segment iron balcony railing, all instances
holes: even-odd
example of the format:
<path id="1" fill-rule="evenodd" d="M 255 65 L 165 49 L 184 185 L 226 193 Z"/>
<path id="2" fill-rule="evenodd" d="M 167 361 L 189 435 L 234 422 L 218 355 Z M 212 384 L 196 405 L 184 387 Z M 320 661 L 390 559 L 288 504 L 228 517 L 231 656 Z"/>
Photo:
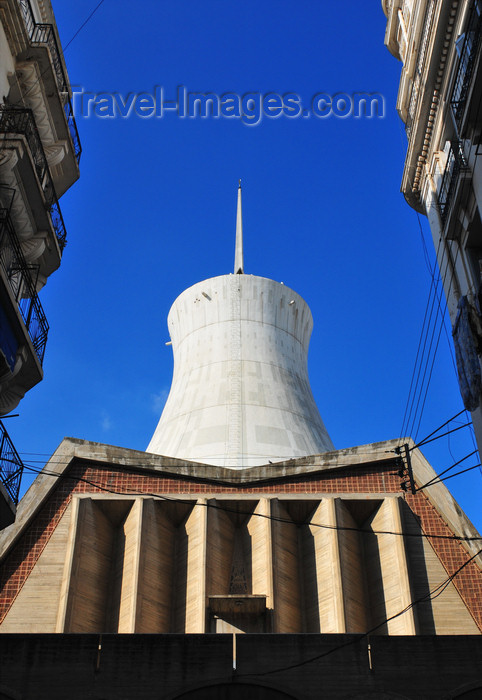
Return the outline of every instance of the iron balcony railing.
<path id="1" fill-rule="evenodd" d="M 438 196 L 438 202 L 443 225 L 445 225 L 457 184 L 460 173 L 466 169 L 467 165 L 465 157 L 463 153 L 461 142 L 453 141 L 451 145 L 447 161 Z"/>
<path id="2" fill-rule="evenodd" d="M 46 317 L 36 291 L 36 285 L 32 276 L 38 274 L 38 267 L 28 265 L 25 258 L 10 217 L 11 204 L 14 194 L 14 190 L 0 186 L 0 264 L 5 274 L 35 351 L 40 363 L 43 363 L 49 327 Z"/>
<path id="3" fill-rule="evenodd" d="M 17 452 L 9 435 L 1 420 L 0 423 L 0 479 L 14 503 L 17 504 L 19 499 L 20 485 L 24 467 L 23 463 Z"/>
<path id="4" fill-rule="evenodd" d="M 74 117 L 72 103 L 69 97 L 64 104 L 64 110 L 67 120 L 69 130 L 72 140 L 74 147 L 74 151 L 77 162 L 79 164 L 82 151 L 81 143 L 75 119 Z"/>
<path id="5" fill-rule="evenodd" d="M 474 68 L 476 56 L 479 48 L 482 29 L 482 0 L 474 0 L 469 16 L 459 56 L 459 62 L 457 70 L 451 98 L 451 106 L 458 131 L 461 125 Z"/>
<path id="6" fill-rule="evenodd" d="M 34 118 L 31 110 L 4 105 L 0 107 L 0 134 L 20 134 L 24 136 L 28 144 L 39 181 L 40 182 L 53 227 L 61 250 L 65 247 L 67 235 L 48 164 Z"/>
<path id="7" fill-rule="evenodd" d="M 47 47 L 49 51 L 56 80 L 63 104 L 69 130 L 73 144 L 75 156 L 79 163 L 82 150 L 69 92 L 69 84 L 63 66 L 61 55 L 61 51 L 58 44 L 53 25 L 36 23 L 32 8 L 29 0 L 18 0 L 29 39 L 32 45 L 43 45 Z"/>
<path id="8" fill-rule="evenodd" d="M 423 92 L 422 80 L 429 39 L 430 39 L 435 10 L 436 0 L 428 0 L 425 11 L 422 33 L 419 46 L 416 66 L 411 89 L 405 126 L 407 137 L 410 140 L 418 102 L 420 96 Z"/>

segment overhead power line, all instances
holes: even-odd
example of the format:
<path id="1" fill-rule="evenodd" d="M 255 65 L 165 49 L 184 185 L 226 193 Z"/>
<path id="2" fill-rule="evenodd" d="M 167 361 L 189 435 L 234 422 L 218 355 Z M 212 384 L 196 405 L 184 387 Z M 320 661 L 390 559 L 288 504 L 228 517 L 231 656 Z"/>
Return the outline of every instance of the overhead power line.
<path id="1" fill-rule="evenodd" d="M 362 640 L 367 638 L 389 622 L 399 617 L 421 603 L 431 600 L 434 600 L 441 595 L 444 591 L 466 566 L 476 559 L 482 552 L 481 548 L 477 553 L 472 556 L 453 573 L 427 593 L 409 604 L 403 609 L 397 613 L 387 618 L 363 634 L 354 638 L 327 651 L 300 662 L 263 672 L 250 674 L 238 674 L 238 677 L 265 676 L 290 670 L 318 661 L 349 646 L 359 643 Z"/>
<path id="2" fill-rule="evenodd" d="M 461 251 L 460 243 L 456 245 L 455 257 L 452 253 L 452 242 L 447 240 L 444 236 L 444 231 L 442 228 L 437 251 L 436 257 L 438 261 L 438 253 L 441 243 L 445 243 L 442 253 L 442 258 L 439 268 L 441 272 L 445 256 L 445 272 L 443 277 L 442 290 L 446 288 L 447 275 L 449 275 L 448 284 L 448 289 L 446 289 L 446 298 L 449 299 L 453 284 L 457 288 L 458 284 L 455 272 L 458 257 Z M 441 324 L 426 386 L 417 426 L 414 436 L 416 441 L 427 397 L 439 343 L 442 328 L 445 328 L 444 313 L 446 306 L 442 309 L 441 299 L 440 301 L 441 294 L 437 293 L 439 309 L 441 317 Z M 466 207 L 471 194 L 471 186 L 469 180 L 462 182 L 461 189 L 461 198 L 463 197 L 465 201 L 460 203 L 460 209 L 463 211 Z M 456 376 L 457 372 L 453 355 L 451 342 L 445 329 Z M 478 114 L 480 109 L 480 103 L 479 101 Z M 425 365 L 427 370 L 428 364 Z"/>
<path id="3" fill-rule="evenodd" d="M 446 421 L 441 425 L 430 433 L 426 438 L 424 438 L 417 444 L 410 448 L 411 450 L 417 448 L 421 445 L 423 444 L 436 433 L 440 430 L 458 417 L 463 413 L 465 412 L 465 409 L 463 409 L 458 413 L 456 414 Z"/>
<path id="4" fill-rule="evenodd" d="M 462 474 L 473 470 L 482 466 L 480 462 L 477 464 L 465 469 L 435 481 L 416 490 L 418 491 L 441 482 L 443 482 L 449 479 Z"/>
<path id="5" fill-rule="evenodd" d="M 451 254 L 453 248 L 449 248 L 450 242 L 445 239 L 442 232 L 439 240 L 432 273 L 429 269 L 431 284 L 420 337 L 400 434 L 400 440 L 404 433 L 412 435 L 416 441 L 421 422 L 431 381 L 442 329 L 445 331 L 455 373 L 457 374 L 451 342 L 446 328 L 444 315 L 446 306 L 443 302 L 443 291 L 448 280 L 448 289 L 445 290 L 447 299 L 456 280 L 454 270 L 460 250 L 460 246 L 456 247 L 455 258 Z M 470 185 L 463 183 L 462 191 L 467 202 L 470 195 Z M 436 278 L 435 274 L 437 267 L 443 275 L 443 281 L 440 275 Z M 438 263 L 440 247 L 444 243 L 440 263 Z M 425 352 L 431 327 L 432 330 L 427 352 Z M 435 299 L 438 303 L 434 318 L 433 314 Z M 440 328 L 436 336 L 436 330 L 440 316 Z M 419 226 L 421 230 L 420 218 L 418 217 Z M 423 242 L 423 233 L 421 229 Z M 422 364 L 424 368 L 422 373 Z"/>
<path id="6" fill-rule="evenodd" d="M 96 6 L 76 31 L 69 41 L 67 43 L 63 49 L 64 50 L 60 49 L 63 55 L 65 52 L 78 35 L 91 19 L 103 3 L 106 0 L 100 0 Z"/>
<path id="7" fill-rule="evenodd" d="M 466 423 L 458 426 L 439 435 L 432 438 L 425 438 L 409 449 L 411 451 L 448 435 L 462 429 L 463 428 L 468 427 L 472 425 L 471 420 Z M 441 428 L 437 429 L 440 430 Z M 433 435 L 433 433 L 430 434 Z M 438 431 L 433 431 L 436 432 Z"/>
<path id="8" fill-rule="evenodd" d="M 404 412 L 400 434 L 400 440 L 408 428 L 413 407 L 414 398 L 417 388 L 420 369 L 417 373 L 417 368 L 424 336 L 425 327 L 433 286 L 433 274 L 432 276 L 432 283 L 429 289 L 429 294 L 426 305 L 424 317 L 422 325 L 422 329 L 419 340 L 416 354 L 414 366 L 410 383 L 409 390 Z M 417 375 L 417 380 L 414 387 L 415 376 Z M 412 395 L 412 388 L 413 390 L 413 398 Z M 412 397 L 412 403 L 410 401 Z"/>
<path id="9" fill-rule="evenodd" d="M 77 481 L 87 484 L 103 492 L 118 496 L 149 497 L 162 501 L 180 503 L 188 505 L 209 508 L 241 515 L 252 516 L 292 525 L 305 525 L 335 531 L 351 531 L 364 534 L 377 535 L 391 535 L 402 537 L 420 538 L 469 542 L 474 541 L 482 541 L 482 536 L 472 537 L 454 535 L 443 535 L 427 533 L 396 532 L 388 530 L 374 530 L 357 527 L 333 525 L 318 523 L 311 520 L 298 523 L 291 519 L 254 512 L 250 510 L 242 510 L 217 503 L 208 502 L 200 503 L 194 500 L 150 492 L 128 491 L 116 491 L 86 478 L 41 470 L 29 466 L 24 467 L 32 472 L 39 473 L 56 478 Z M 118 471 L 133 472 L 124 468 Z M 258 494 L 253 493 L 253 498 Z"/>
<path id="10" fill-rule="evenodd" d="M 415 401 L 418 407 L 423 386 L 423 382 L 419 386 L 422 367 L 426 353 L 427 341 L 432 323 L 435 301 L 437 298 L 437 310 L 434 325 L 434 330 L 441 307 L 438 290 L 441 280 L 440 274 L 436 277 L 438 253 L 439 253 L 441 243 L 440 239 L 436 253 L 436 257 L 434 261 L 433 269 L 430 274 L 431 280 L 428 297 L 427 301 L 413 370 L 400 434 L 400 439 L 406 431 L 408 433 L 413 430 L 417 414 L 417 408 L 413 414 Z M 430 357 L 431 349 L 431 344 L 427 354 L 427 359 Z M 417 393 L 419 393 L 419 397 L 417 401 Z M 426 367 L 424 373 L 424 378 L 426 373 Z"/>
<path id="11" fill-rule="evenodd" d="M 75 32 L 63 49 L 60 42 L 58 48 L 63 59 L 65 54 L 65 53 L 68 48 L 82 30 L 89 22 L 105 0 L 100 0 L 96 6 Z M 24 92 L 19 100 L 11 105 L 15 107 L 23 103 L 25 96 L 29 94 L 42 79 L 46 73 L 51 69 L 48 65 L 39 75 L 32 85 Z"/>
<path id="12" fill-rule="evenodd" d="M 423 489 L 426 488 L 436 481 L 440 481 L 442 476 L 467 459 L 477 453 L 477 450 L 475 450 L 468 454 L 434 477 L 422 486 L 417 488 L 418 492 Z"/>

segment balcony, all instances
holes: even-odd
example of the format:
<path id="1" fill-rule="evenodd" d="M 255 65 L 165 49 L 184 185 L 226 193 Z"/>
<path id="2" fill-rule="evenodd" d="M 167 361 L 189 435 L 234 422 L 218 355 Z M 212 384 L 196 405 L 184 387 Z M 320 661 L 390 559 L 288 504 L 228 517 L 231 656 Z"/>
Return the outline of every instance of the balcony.
<path id="1" fill-rule="evenodd" d="M 431 34 L 435 10 L 435 0 L 428 0 L 425 10 L 422 33 L 420 39 L 417 56 L 417 61 L 408 103 L 407 116 L 405 122 L 406 133 L 409 141 L 411 137 L 413 128 L 416 123 L 416 114 L 420 96 L 424 90 L 423 77 L 428 46 Z"/>
<path id="2" fill-rule="evenodd" d="M 438 195 L 438 202 L 442 223 L 445 228 L 451 209 L 454 208 L 458 185 L 461 174 L 467 172 L 467 165 L 461 143 L 455 140 L 451 145 L 446 164 Z"/>
<path id="3" fill-rule="evenodd" d="M 27 332 L 39 362 L 42 366 L 49 328 L 46 317 L 36 291 L 34 277 L 37 271 L 34 267 L 27 264 L 20 244 L 14 230 L 10 216 L 10 207 L 5 207 L 0 204 L 0 265 L 4 273 L 8 286 L 22 318 Z M 13 199 L 14 193 L 0 187 L 1 198 L 3 202 Z"/>
<path id="4" fill-rule="evenodd" d="M 32 47 L 40 47 L 47 48 L 50 55 L 50 60 L 58 90 L 59 91 L 68 128 L 76 160 L 78 164 L 81 156 L 81 145 L 76 123 L 74 118 L 72 105 L 69 92 L 69 83 L 64 68 L 62 58 L 62 53 L 59 47 L 53 25 L 36 23 L 32 8 L 29 0 L 18 0 L 20 8 L 29 40 Z M 42 70 L 42 78 L 44 74 Z"/>
<path id="5" fill-rule="evenodd" d="M 15 518 L 16 505 L 18 503 L 21 479 L 24 466 L 1 420 L 0 423 L 0 530 L 13 522 Z"/>
<path id="6" fill-rule="evenodd" d="M 474 0 L 467 23 L 466 29 L 464 33 L 461 37 L 457 46 L 459 55 L 459 61 L 455 78 L 451 99 L 451 106 L 458 132 L 461 133 L 461 129 L 463 118 L 465 113 L 477 56 L 479 50 L 482 27 L 482 2 L 479 0 Z"/>
<path id="7" fill-rule="evenodd" d="M 388 49 L 397 59 L 400 58 L 399 53 L 399 49 L 397 37 L 398 25 L 398 11 L 400 0 L 382 0 L 382 8 L 387 18 L 387 22 L 384 42 Z"/>
<path id="8" fill-rule="evenodd" d="M 44 202 L 49 215 L 50 224 L 55 233 L 60 251 L 64 250 L 67 236 L 65 226 L 57 198 L 54 185 L 49 168 L 48 163 L 36 125 L 32 110 L 7 106 L 0 107 L 0 134 L 5 134 L 4 147 L 8 146 L 8 137 L 22 136 L 26 141 L 40 188 L 43 194 Z"/>

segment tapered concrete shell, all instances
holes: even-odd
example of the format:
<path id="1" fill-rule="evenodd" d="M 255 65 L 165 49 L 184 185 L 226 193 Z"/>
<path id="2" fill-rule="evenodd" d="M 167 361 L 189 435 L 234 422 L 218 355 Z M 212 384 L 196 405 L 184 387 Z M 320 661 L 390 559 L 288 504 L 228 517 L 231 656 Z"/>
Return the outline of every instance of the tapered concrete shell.
<path id="1" fill-rule="evenodd" d="M 297 293 L 276 281 L 251 275 L 236 274 L 211 278 L 189 288 L 176 299 L 167 318 L 174 356 L 174 370 L 171 390 L 161 418 L 148 447 L 148 452 L 233 468 L 240 468 L 329 451 L 334 448 L 313 398 L 307 373 L 307 354 L 313 323 L 309 307 Z"/>

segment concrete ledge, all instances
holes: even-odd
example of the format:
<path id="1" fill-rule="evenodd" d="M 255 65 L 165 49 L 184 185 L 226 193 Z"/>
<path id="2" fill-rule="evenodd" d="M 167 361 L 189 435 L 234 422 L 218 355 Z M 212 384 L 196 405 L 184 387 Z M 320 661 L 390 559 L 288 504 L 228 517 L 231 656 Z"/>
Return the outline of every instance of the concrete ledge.
<path id="1" fill-rule="evenodd" d="M 24 635 L 6 634 L 0 636 L 0 661 L 2 666 L 0 693 L 12 698 L 35 698 L 39 700 L 83 700 L 87 697 L 97 697 L 106 700 L 134 697 L 138 700 L 186 698 L 219 700 L 252 697 L 258 699 L 291 698 L 307 700 L 386 697 L 434 700 L 456 698 L 469 690 L 482 694 L 482 636 L 377 636 L 370 638 L 370 654 L 366 637 L 362 635 L 264 635 L 260 634 L 236 635 L 234 648 L 232 635 L 87 635 L 69 634 Z M 236 670 L 233 669 L 233 648 L 236 655 Z"/>
<path id="2" fill-rule="evenodd" d="M 373 464 L 385 464 L 399 459 L 393 450 L 399 441 L 394 440 L 361 446 L 255 467 L 237 470 L 147 453 L 140 451 L 74 438 L 64 438 L 37 478 L 18 504 L 16 522 L 0 533 L 0 558 L 6 553 L 16 538 L 33 518 L 49 495 L 57 487 L 58 479 L 76 461 L 83 461 L 115 469 L 126 468 L 131 470 L 202 481 L 229 486 L 247 486 L 251 484 L 260 484 L 296 477 L 312 477 L 318 473 L 357 467 L 367 467 Z"/>
<path id="3" fill-rule="evenodd" d="M 295 478 L 314 478 L 318 475 L 340 474 L 347 469 L 385 468 L 397 469 L 399 457 L 395 450 L 398 445 L 406 442 L 410 446 L 414 478 L 418 487 L 437 476 L 434 470 L 410 438 L 396 439 L 353 447 L 289 460 L 282 462 L 237 470 L 185 460 L 74 438 L 64 439 L 33 483 L 18 505 L 16 522 L 0 532 L 0 557 L 5 555 L 57 485 L 58 479 L 73 463 L 84 462 L 114 469 L 126 469 L 169 477 L 189 479 L 218 485 L 247 487 L 251 485 L 260 486 Z M 479 537 L 477 531 L 453 498 L 443 482 L 432 486 L 424 492 L 428 498 L 453 532 L 464 537 Z M 480 548 L 480 541 L 462 543 L 469 553 L 474 555 Z M 477 560 L 482 568 L 482 554 Z"/>

